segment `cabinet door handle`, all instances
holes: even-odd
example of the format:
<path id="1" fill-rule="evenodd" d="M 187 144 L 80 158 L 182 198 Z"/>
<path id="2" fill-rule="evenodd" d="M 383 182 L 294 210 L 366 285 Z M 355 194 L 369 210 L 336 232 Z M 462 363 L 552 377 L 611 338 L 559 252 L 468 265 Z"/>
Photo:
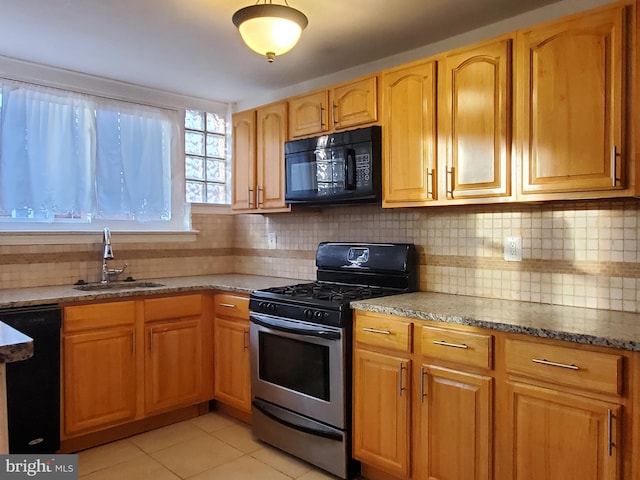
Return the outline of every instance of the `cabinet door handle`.
<path id="1" fill-rule="evenodd" d="M 452 199 L 454 199 L 454 189 L 455 171 L 455 167 L 452 166 L 451 168 L 447 170 L 446 180 L 446 192 L 447 198 Z"/>
<path id="2" fill-rule="evenodd" d="M 320 103 L 320 125 L 323 130 L 324 130 L 326 126 L 324 120 L 323 112 L 325 111 L 325 108 L 323 104 L 324 103 Z"/>
<path id="3" fill-rule="evenodd" d="M 621 155 L 617 150 L 617 146 L 613 144 L 611 151 L 611 164 L 612 186 L 616 188 L 619 179 L 617 176 L 617 160 Z"/>
<path id="4" fill-rule="evenodd" d="M 262 187 L 258 187 L 257 190 L 257 199 L 258 207 L 260 207 L 264 205 L 264 190 Z"/>
<path id="5" fill-rule="evenodd" d="M 421 402 L 424 402 L 424 398 L 426 397 L 425 386 L 425 374 L 427 373 L 424 367 L 421 367 L 420 382 L 420 392 Z"/>
<path id="6" fill-rule="evenodd" d="M 337 118 L 336 114 L 337 108 L 337 106 L 335 102 L 332 102 L 332 118 L 334 126 L 334 127 L 339 123 L 336 118 Z"/>
<path id="7" fill-rule="evenodd" d="M 450 343 L 450 342 L 434 340 L 432 343 L 437 345 L 449 347 L 464 349 L 469 349 L 468 345 L 464 344 Z"/>
<path id="8" fill-rule="evenodd" d="M 149 343 L 150 347 L 150 351 L 152 354 L 153 350 L 153 327 L 151 327 L 150 330 L 150 339 Z"/>
<path id="9" fill-rule="evenodd" d="M 253 196 L 253 189 L 249 187 L 248 190 L 248 208 L 252 208 L 254 202 L 252 202 Z"/>
<path id="10" fill-rule="evenodd" d="M 434 195 L 433 193 L 435 190 L 433 183 L 434 185 L 434 169 L 428 169 L 427 174 L 427 198 L 434 199 Z"/>
<path id="11" fill-rule="evenodd" d="M 232 308 L 236 308 L 236 306 L 235 304 L 225 303 L 221 303 L 219 304 L 221 307 Z"/>
<path id="12" fill-rule="evenodd" d="M 403 390 L 407 390 L 406 389 L 403 384 L 403 370 L 407 368 L 400 361 L 398 372 L 398 386 L 399 396 L 402 397 L 402 394 Z"/>
<path id="13" fill-rule="evenodd" d="M 247 328 L 243 329 L 243 351 L 246 351 L 249 347 L 249 342 L 247 341 L 249 332 Z"/>
<path id="14" fill-rule="evenodd" d="M 363 327 L 362 330 L 366 332 L 378 334 L 389 335 L 391 335 L 391 331 L 385 330 L 376 329 L 365 327 Z"/>
<path id="15" fill-rule="evenodd" d="M 613 427 L 613 417 L 614 417 L 612 409 L 607 409 L 607 430 L 608 456 L 611 457 L 613 453 L 613 435 L 612 431 Z"/>
<path id="16" fill-rule="evenodd" d="M 132 355 L 136 356 L 135 355 L 136 349 L 136 333 L 134 329 L 132 332 Z"/>
<path id="17" fill-rule="evenodd" d="M 574 370 L 580 370 L 580 367 L 574 364 L 567 364 L 550 361 L 549 361 L 545 359 L 539 359 L 533 358 L 531 362 L 550 366 Z"/>

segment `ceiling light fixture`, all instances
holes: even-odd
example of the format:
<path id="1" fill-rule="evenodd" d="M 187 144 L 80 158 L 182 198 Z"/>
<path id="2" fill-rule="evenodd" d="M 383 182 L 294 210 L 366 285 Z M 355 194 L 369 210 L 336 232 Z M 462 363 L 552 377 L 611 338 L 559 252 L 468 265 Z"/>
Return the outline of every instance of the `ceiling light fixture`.
<path id="1" fill-rule="evenodd" d="M 243 8 L 234 13 L 232 20 L 238 29 L 242 38 L 249 48 L 260 54 L 265 55 L 270 63 L 274 61 L 276 55 L 281 55 L 292 49 L 298 41 L 303 29 L 308 25 L 308 19 L 303 13 L 289 6 L 285 0 L 285 5 L 272 4 L 271 0 L 264 0 L 265 4 L 258 4 L 260 0 L 255 5 Z"/>

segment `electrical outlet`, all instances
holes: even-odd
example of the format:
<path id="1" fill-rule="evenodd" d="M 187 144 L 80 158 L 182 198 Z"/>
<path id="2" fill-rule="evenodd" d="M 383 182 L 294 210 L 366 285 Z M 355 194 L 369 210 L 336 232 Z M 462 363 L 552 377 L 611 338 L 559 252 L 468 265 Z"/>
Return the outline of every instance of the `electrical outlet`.
<path id="1" fill-rule="evenodd" d="M 522 242 L 521 237 L 517 236 L 509 236 L 505 238 L 504 249 L 504 259 L 507 261 L 522 261 Z"/>
<path id="2" fill-rule="evenodd" d="M 276 249 L 277 245 L 277 238 L 276 233 L 268 233 L 268 249 Z"/>

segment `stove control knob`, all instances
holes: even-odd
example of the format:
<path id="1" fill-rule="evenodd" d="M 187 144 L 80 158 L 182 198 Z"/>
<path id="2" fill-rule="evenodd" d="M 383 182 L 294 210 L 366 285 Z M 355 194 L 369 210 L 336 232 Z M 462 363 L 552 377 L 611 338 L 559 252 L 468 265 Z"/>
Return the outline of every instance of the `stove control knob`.
<path id="1" fill-rule="evenodd" d="M 312 309 L 307 308 L 303 310 L 303 314 L 305 318 L 309 318 L 308 319 L 313 317 L 313 313 L 314 314 Z"/>
<path id="2" fill-rule="evenodd" d="M 326 312 L 318 311 L 316 312 L 315 313 L 315 317 L 318 319 L 322 319 L 325 315 Z"/>

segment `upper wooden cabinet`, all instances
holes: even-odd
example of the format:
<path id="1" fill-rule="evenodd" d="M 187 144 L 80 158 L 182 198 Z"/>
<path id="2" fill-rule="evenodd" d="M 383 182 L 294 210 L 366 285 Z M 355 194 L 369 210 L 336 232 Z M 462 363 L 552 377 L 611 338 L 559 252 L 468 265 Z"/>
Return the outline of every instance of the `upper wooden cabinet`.
<path id="1" fill-rule="evenodd" d="M 372 76 L 338 85 L 328 90 L 321 90 L 289 99 L 289 132 L 292 139 L 336 130 L 340 130 L 377 122 L 378 118 L 378 103 L 377 76 Z"/>
<path id="2" fill-rule="evenodd" d="M 625 73 L 632 54 L 625 29 L 628 7 L 619 6 L 608 8 L 518 32 L 518 50 L 517 54 L 518 96 L 517 134 L 521 156 L 521 194 L 528 199 L 553 199 L 570 198 L 565 193 L 597 191 L 605 192 L 599 196 L 618 196 L 627 183 L 626 163 L 631 161 L 625 142 L 624 119 L 627 97 Z"/>
<path id="3" fill-rule="evenodd" d="M 424 62 L 383 72 L 381 79 L 383 141 L 383 207 L 419 206 L 425 205 L 437 199 L 437 152 L 436 111 L 436 62 Z"/>
<path id="4" fill-rule="evenodd" d="M 259 108 L 255 111 L 241 112 L 233 115 L 233 144 L 234 164 L 232 209 L 241 212 L 290 211 L 284 201 L 284 144 L 287 139 L 287 102 L 280 102 Z"/>
<path id="5" fill-rule="evenodd" d="M 444 148 L 440 173 L 440 199 L 447 200 L 499 197 L 509 197 L 511 193 L 512 135 L 512 82 L 511 39 L 504 40 L 456 52 L 443 58 L 439 65 L 439 135 Z"/>

